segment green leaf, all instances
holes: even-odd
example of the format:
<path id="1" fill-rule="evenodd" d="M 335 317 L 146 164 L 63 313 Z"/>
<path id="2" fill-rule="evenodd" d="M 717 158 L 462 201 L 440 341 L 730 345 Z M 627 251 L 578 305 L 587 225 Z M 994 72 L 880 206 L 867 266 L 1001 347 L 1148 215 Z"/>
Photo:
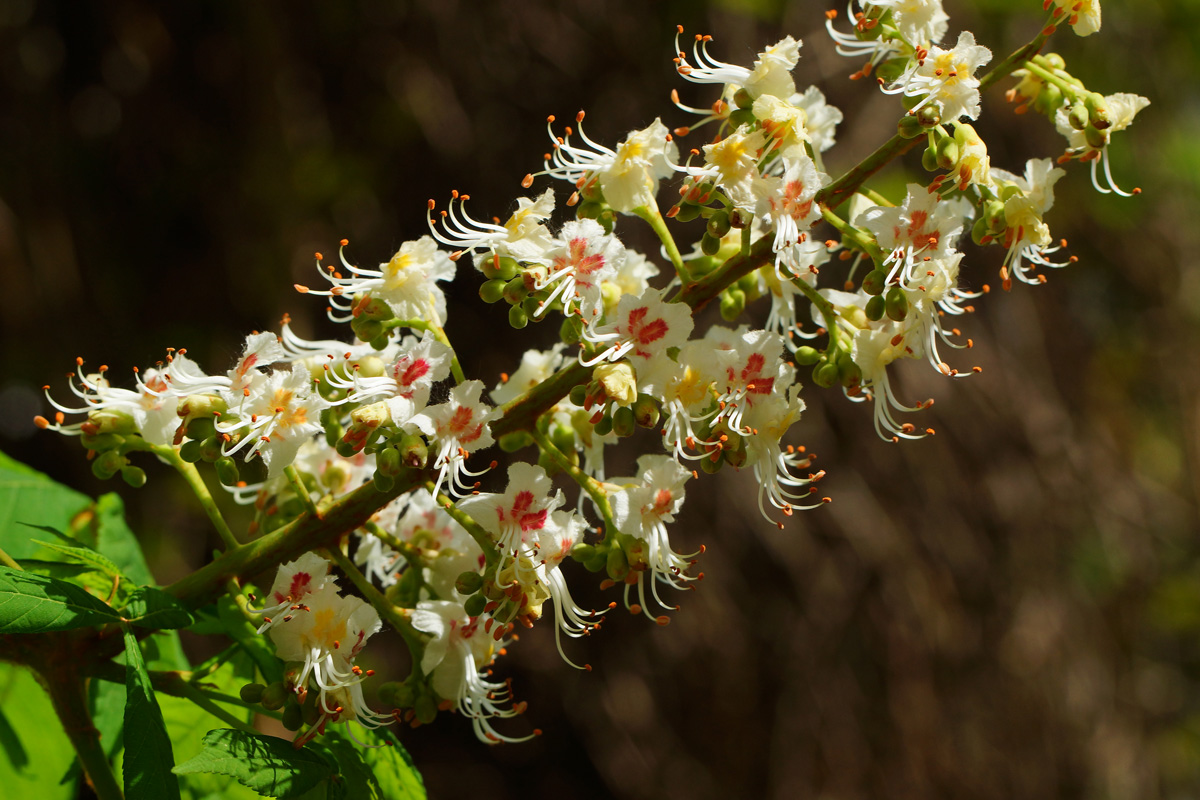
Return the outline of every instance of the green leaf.
<path id="1" fill-rule="evenodd" d="M 126 523 L 123 502 L 118 494 L 109 493 L 101 496 L 96 502 L 95 507 L 97 528 L 96 539 L 96 549 L 111 559 L 132 582 L 141 585 L 153 585 L 157 583 L 151 573 L 144 557 L 140 543 Z"/>
<path id="2" fill-rule="evenodd" d="M 39 546 L 33 543 L 28 533 L 16 522 L 27 522 L 69 531 L 73 517 L 90 506 L 89 497 L 56 483 L 46 476 L 0 453 L 0 547 L 15 559 L 34 557 Z"/>
<path id="3" fill-rule="evenodd" d="M 231 729 L 217 729 L 204 736 L 204 750 L 188 761 L 175 767 L 176 774 L 213 773 L 231 776 L 243 785 L 265 796 L 288 800 L 299 796 L 333 777 L 335 773 L 335 766 L 330 759 L 313 748 L 297 749 L 287 740 L 261 734 L 253 734 Z"/>
<path id="4" fill-rule="evenodd" d="M 193 622 L 192 614 L 173 596 L 157 588 L 143 586 L 135 588 L 129 601 L 123 610 L 123 614 L 129 622 L 140 627 L 155 629 L 173 629 L 186 627 Z"/>
<path id="5" fill-rule="evenodd" d="M 283 664 L 268 644 L 266 637 L 257 633 L 257 628 L 247 620 L 231 597 L 224 595 L 217 602 L 218 617 L 225 627 L 226 634 L 239 644 L 255 662 L 267 683 L 271 683 L 283 680 Z"/>
<path id="6" fill-rule="evenodd" d="M 0 634 L 59 631 L 120 621 L 120 617 L 115 610 L 77 585 L 65 581 L 0 566 Z"/>
<path id="7" fill-rule="evenodd" d="M 38 540 L 32 540 L 37 544 L 68 557 L 68 560 L 76 562 L 112 577 L 119 577 L 124 580 L 125 578 L 120 569 L 110 559 L 91 548 L 72 546 Z"/>
<path id="8" fill-rule="evenodd" d="M 0 707 L 0 746 L 3 750 L 9 762 L 16 770 L 21 771 L 29 764 L 29 756 L 22 743 L 19 735 Z"/>
<path id="9" fill-rule="evenodd" d="M 16 763 L 10 758 L 0 757 L 0 792 L 4 797 L 31 798 L 38 800 L 72 800 L 77 794 L 74 780 L 67 785 L 59 785 L 59 779 L 76 760 L 72 746 L 56 716 L 49 698 L 28 669 L 14 664 L 0 664 L 0 704 L 27 759 L 24 763 Z"/>
<path id="10" fill-rule="evenodd" d="M 123 769 L 126 800 L 178 800 L 180 796 L 178 779 L 172 774 L 174 760 L 171 743 L 142 655 L 136 635 L 127 627 L 124 636 L 127 669 L 125 719 L 125 755 Z"/>
<path id="11" fill-rule="evenodd" d="M 379 787 L 381 800 L 423 800 L 427 796 L 422 777 L 408 752 L 390 730 L 379 728 L 363 737 L 370 743 L 386 745 L 382 747 L 368 748 L 354 747 L 355 751 L 369 769 Z"/>

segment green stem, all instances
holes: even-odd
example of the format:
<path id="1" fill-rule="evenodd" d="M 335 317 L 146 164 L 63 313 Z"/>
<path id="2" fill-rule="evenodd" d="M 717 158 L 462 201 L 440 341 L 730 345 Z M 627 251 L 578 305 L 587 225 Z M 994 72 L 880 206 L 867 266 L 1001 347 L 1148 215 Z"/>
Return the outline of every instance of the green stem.
<path id="1" fill-rule="evenodd" d="M 240 545 L 217 506 L 196 466 L 181 457 L 177 449 L 168 445 L 152 445 L 149 449 L 176 469 L 196 496 L 201 506 L 215 528 L 227 551 L 235 551 Z"/>
<path id="2" fill-rule="evenodd" d="M 1041 32 L 1031 41 L 1011 54 L 1005 59 L 999 63 L 981 78 L 979 88 L 981 92 L 985 90 L 998 81 L 1006 77 L 1039 52 L 1049 35 L 1044 27 Z"/>
<path id="3" fill-rule="evenodd" d="M 410 567 L 421 568 L 418 550 L 411 543 L 401 540 L 375 523 L 369 521 L 365 526 L 370 533 L 378 538 L 402 556 Z"/>
<path id="4" fill-rule="evenodd" d="M 833 182 L 816 193 L 817 202 L 830 208 L 836 208 L 851 197 L 865 181 L 880 170 L 893 159 L 905 153 L 924 139 L 920 136 L 910 139 L 896 134 L 860 163 Z"/>
<path id="5" fill-rule="evenodd" d="M 830 342 L 829 349 L 837 349 L 841 334 L 837 325 L 838 313 L 831 303 L 814 288 L 801 280 L 791 281 L 821 312 L 826 322 L 826 329 Z"/>
<path id="6" fill-rule="evenodd" d="M 506 434 L 531 428 L 535 423 L 536 419 L 566 396 L 575 385 L 584 383 L 590 379 L 593 368 L 583 366 L 577 361 L 571 361 L 548 379 L 501 407 L 501 417 L 490 424 L 491 434 L 497 439 Z"/>
<path id="7" fill-rule="evenodd" d="M 606 526 L 605 539 L 615 536 L 617 529 L 607 494 L 599 481 L 584 472 L 559 450 L 539 428 L 535 426 L 530 433 L 539 448 L 554 461 L 556 465 L 566 473 L 590 496 L 602 515 Z"/>
<path id="8" fill-rule="evenodd" d="M 455 351 L 442 326 L 435 323 L 423 320 L 393 320 L 384 321 L 385 328 L 406 327 L 412 329 L 432 332 L 437 340 L 451 350 L 451 372 L 457 384 L 465 383 L 465 376 Z"/>
<path id="9" fill-rule="evenodd" d="M 84 680 L 59 668 L 48 674 L 43 673 L 44 684 L 49 694 L 56 712 L 79 758 L 88 782 L 100 800 L 123 800 L 123 793 L 112 770 L 88 708 L 87 695 Z"/>
<path id="10" fill-rule="evenodd" d="M 312 549 L 333 545 L 343 535 L 360 527 L 374 514 L 393 500 L 426 481 L 429 475 L 423 470 L 403 469 L 391 490 L 381 493 L 371 481 L 327 506 L 321 518 L 305 515 L 262 537 L 223 554 L 202 568 L 167 587 L 167 591 L 192 608 L 202 606 L 226 590 L 227 581 L 233 578 L 247 578 L 291 560 Z"/>
<path id="11" fill-rule="evenodd" d="M 476 542 L 484 553 L 486 565 L 491 566 L 497 562 L 500 554 L 490 534 L 472 518 L 461 510 L 444 495 L 439 495 L 435 498 L 436 504 L 440 507 L 466 530 Z M 431 481 L 426 483 L 426 487 L 431 493 L 435 484 Z"/>
<path id="12" fill-rule="evenodd" d="M 420 635 L 412 625 L 408 615 L 394 605 L 372 584 L 338 547 L 329 547 L 326 552 L 342 570 L 363 596 L 396 631 L 400 634 L 413 657 L 414 663 L 419 663 L 424 647 Z"/>
<path id="13" fill-rule="evenodd" d="M 648 223 L 663 245 L 670 260 L 682 282 L 686 283 L 690 277 L 689 273 L 685 266 L 675 241 L 659 209 L 656 204 L 653 208 L 646 206 L 635 208 L 633 213 Z"/>
<path id="14" fill-rule="evenodd" d="M 298 496 L 304 504 L 309 514 L 315 517 L 319 517 L 320 513 L 315 503 L 312 498 L 309 490 L 305 485 L 294 465 L 288 465 L 284 471 L 287 478 L 293 490 Z"/>
<path id="15" fill-rule="evenodd" d="M 1043 82 L 1055 85 L 1067 96 L 1073 101 L 1080 99 L 1081 87 L 1063 79 L 1059 76 L 1044 68 L 1034 60 L 1030 59 L 1024 62 L 1023 68 L 1042 79 Z"/>
<path id="16" fill-rule="evenodd" d="M 7 552 L 0 548 L 0 561 L 3 565 L 15 570 L 22 571 L 23 569 Z"/>
<path id="17" fill-rule="evenodd" d="M 841 234 L 844 240 L 849 240 L 859 249 L 866 253 L 877 266 L 883 263 L 883 254 L 876 241 L 861 230 L 847 222 L 827 207 L 821 206 L 820 208 L 823 218 Z"/>

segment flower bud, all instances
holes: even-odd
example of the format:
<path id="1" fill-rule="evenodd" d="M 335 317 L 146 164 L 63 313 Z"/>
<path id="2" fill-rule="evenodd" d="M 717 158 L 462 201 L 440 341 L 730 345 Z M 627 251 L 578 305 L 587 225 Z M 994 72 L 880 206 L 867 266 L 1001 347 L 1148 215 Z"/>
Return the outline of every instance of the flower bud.
<path id="1" fill-rule="evenodd" d="M 587 391 L 587 386 L 580 384 L 573 387 L 572 388 L 569 393 L 569 399 L 574 405 L 582 407 L 586 401 Z"/>
<path id="2" fill-rule="evenodd" d="M 757 120 L 752 111 L 748 109 L 738 109 L 730 113 L 729 117 L 729 121 L 731 128 L 735 129 L 745 125 L 753 125 Z"/>
<path id="3" fill-rule="evenodd" d="M 1111 126 L 1111 121 L 1104 96 L 1098 93 L 1092 92 L 1085 97 L 1084 103 L 1089 115 L 1089 119 L 1091 126 L 1101 131 L 1105 130 Z"/>
<path id="4" fill-rule="evenodd" d="M 863 311 L 870 321 L 878 321 L 884 316 L 885 310 L 885 301 L 882 295 L 876 295 L 868 300 Z"/>
<path id="5" fill-rule="evenodd" d="M 214 461 L 214 467 L 219 481 L 226 486 L 235 486 L 240 479 L 239 470 L 236 462 L 231 456 L 224 456 Z"/>
<path id="6" fill-rule="evenodd" d="M 710 256 L 714 256 L 719 252 L 721 244 L 720 239 L 713 237 L 706 231 L 701 239 L 700 246 L 703 253 Z"/>
<path id="7" fill-rule="evenodd" d="M 918 110 L 916 116 L 921 125 L 926 128 L 932 128 L 938 125 L 942 122 L 941 107 L 940 103 L 929 103 Z"/>
<path id="8" fill-rule="evenodd" d="M 523 301 L 528 294 L 530 288 L 526 283 L 523 276 L 519 276 L 514 278 L 506 283 L 503 292 L 504 299 L 511 304 L 518 304 Z"/>
<path id="9" fill-rule="evenodd" d="M 391 491 L 394 487 L 394 478 L 383 473 L 377 470 L 372 477 L 372 481 L 375 488 L 378 492 L 385 493 Z"/>
<path id="10" fill-rule="evenodd" d="M 891 319 L 898 322 L 902 321 L 906 318 L 908 311 L 908 299 L 902 290 L 897 286 L 892 286 L 885 295 L 885 313 Z"/>
<path id="11" fill-rule="evenodd" d="M 606 413 L 600 420 L 595 423 L 594 428 L 595 435 L 604 436 L 611 432 L 613 428 L 613 424 L 612 417 Z"/>
<path id="12" fill-rule="evenodd" d="M 418 469 L 426 467 L 428 459 L 428 447 L 422 436 L 416 433 L 405 433 L 399 440 L 397 446 L 401 461 L 405 466 Z"/>
<path id="13" fill-rule="evenodd" d="M 356 336 L 363 341 L 370 341 L 382 335 L 385 329 L 382 323 L 376 320 L 367 318 L 357 318 L 352 320 L 351 327 Z"/>
<path id="14" fill-rule="evenodd" d="M 197 440 L 187 440 L 180 448 L 180 455 L 183 460 L 189 463 L 195 463 L 202 460 L 201 447 L 201 442 Z"/>
<path id="15" fill-rule="evenodd" d="M 438 713 L 437 702 L 435 696 L 429 693 L 425 693 L 417 697 L 413 707 L 417 720 L 422 724 L 431 724 L 436 718 Z"/>
<path id="16" fill-rule="evenodd" d="M 604 205 L 600 202 L 590 201 L 585 201 L 578 206 L 577 213 L 577 218 L 582 219 L 598 219 L 604 209 Z"/>
<path id="17" fill-rule="evenodd" d="M 633 411 L 629 406 L 621 406 L 614 410 L 612 417 L 612 423 L 613 431 L 620 437 L 624 438 L 632 435 L 636 427 L 636 422 Z"/>
<path id="18" fill-rule="evenodd" d="M 212 463 L 223 456 L 222 443 L 215 435 L 202 441 L 200 449 L 201 457 L 206 462 Z"/>
<path id="19" fill-rule="evenodd" d="M 900 120 L 898 124 L 898 133 L 902 138 L 911 139 L 923 134 L 925 130 L 915 115 L 911 115 L 905 114 Z"/>
<path id="20" fill-rule="evenodd" d="M 398 449 L 388 444 L 381 448 L 376 454 L 376 468 L 378 472 L 389 477 L 394 477 L 400 474 L 403 468 L 401 460 L 401 455 Z"/>
<path id="21" fill-rule="evenodd" d="M 608 552 L 606 559 L 606 570 L 609 577 L 613 580 L 619 582 L 623 580 L 629 572 L 629 564 L 625 553 L 623 549 L 619 547 L 612 547 Z"/>
<path id="22" fill-rule="evenodd" d="M 645 428 L 655 428 L 659 422 L 660 416 L 660 412 L 657 400 L 656 400 L 648 394 L 639 394 L 633 406 L 633 412 L 638 425 Z"/>
<path id="23" fill-rule="evenodd" d="M 817 365 L 813 373 L 813 380 L 815 384 L 823 388 L 828 388 L 834 385 L 839 379 L 839 371 L 835 363 L 826 361 Z"/>
<path id="24" fill-rule="evenodd" d="M 959 146 L 956 140 L 950 137 L 944 137 L 938 142 L 937 149 L 937 163 L 940 168 L 946 170 L 954 169 L 958 163 L 960 155 L 960 151 Z"/>
<path id="25" fill-rule="evenodd" d="M 577 344 L 581 341 L 583 322 L 578 316 L 569 316 L 564 319 L 560 326 L 559 337 L 562 342 L 569 345 Z"/>
<path id="26" fill-rule="evenodd" d="M 498 440 L 498 445 L 503 452 L 512 453 L 530 445 L 533 441 L 529 434 L 524 431 L 515 431 L 501 436 Z"/>
<path id="27" fill-rule="evenodd" d="M 729 231 L 731 226 L 729 213 L 723 209 L 713 213 L 709 218 L 707 224 L 707 232 L 713 237 L 719 239 L 723 238 Z"/>
<path id="28" fill-rule="evenodd" d="M 816 364 L 821 357 L 821 353 L 811 346 L 800 346 L 795 352 L 795 358 L 797 363 L 803 365 L 809 365 Z"/>
<path id="29" fill-rule="evenodd" d="M 510 326 L 517 330 L 522 329 L 528 325 L 529 318 L 528 315 L 520 305 L 514 305 L 509 309 L 508 319 Z"/>
<path id="30" fill-rule="evenodd" d="M 935 148 L 931 147 L 927 147 L 922 153 L 922 157 L 921 162 L 924 169 L 929 172 L 937 171 L 938 167 L 937 153 Z"/>
<path id="31" fill-rule="evenodd" d="M 605 394 L 620 407 L 630 406 L 636 399 L 637 395 L 636 375 L 633 366 L 626 361 L 614 363 L 605 363 L 595 368 L 593 376 L 603 387 Z"/>
<path id="32" fill-rule="evenodd" d="M 368 294 L 356 298 L 352 309 L 352 313 L 355 318 L 384 321 L 394 318 L 394 313 L 389 305 L 383 300 Z"/>
<path id="33" fill-rule="evenodd" d="M 86 433 L 81 433 L 80 442 L 86 449 L 101 452 L 116 449 L 125 443 L 125 437 L 111 433 L 105 433 L 93 435 Z"/>
<path id="34" fill-rule="evenodd" d="M 259 703 L 267 686 L 259 683 L 251 683 L 243 686 L 239 691 L 239 695 L 243 702 L 254 704 Z"/>
<path id="35" fill-rule="evenodd" d="M 692 203 L 683 202 L 678 205 L 679 210 L 675 215 L 674 219 L 680 222 L 688 222 L 697 218 L 700 214 L 700 206 Z"/>
<path id="36" fill-rule="evenodd" d="M 1087 108 L 1082 102 L 1076 102 L 1071 108 L 1068 114 L 1068 123 L 1075 130 L 1082 131 L 1088 126 L 1089 120 L 1089 116 Z"/>
<path id="37" fill-rule="evenodd" d="M 887 275 L 882 270 L 874 269 L 865 276 L 862 282 L 862 287 L 863 291 L 872 296 L 880 295 L 885 288 Z"/>
<path id="38" fill-rule="evenodd" d="M 468 616 L 472 617 L 476 617 L 483 613 L 488 601 L 486 597 L 481 593 L 471 594 L 464 603 L 464 609 Z"/>
<path id="39" fill-rule="evenodd" d="M 1089 147 L 1098 150 L 1102 149 L 1108 144 L 1109 138 L 1107 131 L 1094 127 L 1089 127 L 1084 130 L 1085 139 Z"/>
<path id="40" fill-rule="evenodd" d="M 479 292 L 480 298 L 486 303 L 490 304 L 498 302 L 504 295 L 504 290 L 507 282 L 502 279 L 499 278 L 486 281 L 480 285 Z"/>
<path id="41" fill-rule="evenodd" d="M 270 710 L 277 710 L 283 707 L 291 693 L 284 682 L 280 681 L 276 681 L 267 686 L 262 693 L 260 702 L 265 709 Z"/>
<path id="42" fill-rule="evenodd" d="M 550 439 L 555 448 L 565 454 L 574 454 L 576 449 L 576 432 L 570 425 L 553 424 L 550 429 Z"/>
<path id="43" fill-rule="evenodd" d="M 730 287 L 720 295 L 720 312 L 723 319 L 730 322 L 736 321 L 740 315 L 744 312 L 746 303 L 746 296 L 744 292 L 739 289 Z"/>
<path id="44" fill-rule="evenodd" d="M 455 588 L 460 594 L 467 595 L 474 595 L 482 588 L 483 582 L 483 577 L 479 573 L 472 571 L 463 571 L 457 578 L 455 584 Z M 470 616 L 476 616 L 475 613 Z"/>
<path id="45" fill-rule="evenodd" d="M 293 702 L 287 705 L 284 709 L 282 720 L 283 726 L 288 730 L 293 732 L 299 730 L 303 723 L 303 711 L 298 703 Z"/>
<path id="46" fill-rule="evenodd" d="M 740 88 L 734 93 L 733 100 L 733 104 L 739 109 L 748 109 L 752 107 L 755 99 L 745 88 Z"/>

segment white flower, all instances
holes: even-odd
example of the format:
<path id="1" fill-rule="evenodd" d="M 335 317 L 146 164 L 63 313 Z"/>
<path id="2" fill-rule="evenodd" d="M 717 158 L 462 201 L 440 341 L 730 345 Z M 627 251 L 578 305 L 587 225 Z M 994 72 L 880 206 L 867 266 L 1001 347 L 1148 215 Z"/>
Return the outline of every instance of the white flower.
<path id="1" fill-rule="evenodd" d="M 761 52 L 752 69 L 722 62 L 710 57 L 707 52 L 707 44 L 713 37 L 697 35 L 693 47 L 693 59 L 696 64 L 689 64 L 685 54 L 679 49 L 678 33 L 676 38 L 677 70 L 686 80 L 693 82 L 726 85 L 725 95 L 731 95 L 736 89 L 744 88 L 754 99 L 764 94 L 786 99 L 796 92 L 790 72 L 798 61 L 801 42 L 788 36 Z"/>
<path id="2" fill-rule="evenodd" d="M 795 94 L 790 99 L 791 104 L 804 110 L 808 135 L 813 149 L 818 153 L 828 151 L 835 143 L 835 127 L 843 121 L 843 115 L 839 108 L 827 104 L 825 96 L 816 86 L 811 86 L 802 94 Z"/>
<path id="3" fill-rule="evenodd" d="M 545 165 L 545 174 L 576 184 L 577 188 L 583 189 L 594 181 L 598 182 L 606 202 L 617 212 L 628 214 L 640 208 L 657 209 L 655 198 L 659 180 L 672 174 L 678 158 L 678 150 L 665 126 L 658 118 L 643 130 L 631 132 L 615 151 L 594 142 L 582 130 L 582 111 L 577 117 L 577 131 L 585 146 L 572 145 L 570 128 L 561 140 L 549 131 L 554 144 L 550 159 Z"/>
<path id="4" fill-rule="evenodd" d="M 491 617 L 469 617 L 459 602 L 441 600 L 423 600 L 418 603 L 411 616 L 413 627 L 432 638 L 426 643 L 420 670 L 431 677 L 432 687 L 439 696 L 455 703 L 458 711 L 470 719 L 477 738 L 486 743 L 527 741 L 531 736 L 516 738 L 501 735 L 492 727 L 491 719 L 515 717 L 524 707 L 513 708 L 507 684 L 485 680 L 483 672 L 493 661 L 499 646 L 498 641 L 484 627 L 493 627 Z M 504 629 L 500 626 L 494 626 L 498 632 Z"/>
<path id="5" fill-rule="evenodd" d="M 225 444 L 223 451 L 228 455 L 244 450 L 247 459 L 260 454 L 268 468 L 268 479 L 274 479 L 294 460 L 300 447 L 307 438 L 322 430 L 319 421 L 320 412 L 331 405 L 314 391 L 308 370 L 295 364 L 289 372 L 274 372 L 249 388 L 250 393 L 239 403 L 232 397 L 226 398 L 235 420 L 217 423 L 216 428 L 219 433 L 239 436 L 235 444 Z"/>
<path id="6" fill-rule="evenodd" d="M 1151 103 L 1146 97 L 1127 93 L 1119 93 L 1104 97 L 1104 105 L 1110 125 L 1101 132 L 1103 144 L 1098 148 L 1088 143 L 1086 133 L 1074 129 L 1069 122 L 1069 107 L 1065 105 L 1057 111 L 1055 121 L 1057 130 L 1068 139 L 1068 151 L 1059 161 L 1074 159 L 1091 162 L 1092 185 L 1101 193 L 1113 192 L 1119 195 L 1129 197 L 1132 193 L 1121 190 L 1113 180 L 1108 155 L 1108 143 L 1113 133 L 1123 130 L 1132 124 L 1134 117 Z M 1103 168 L 1105 183 L 1100 184 L 1098 171 Z"/>
<path id="7" fill-rule="evenodd" d="M 1004 204 L 1005 225 L 1004 241 L 1007 251 L 1001 274 L 1008 289 L 1011 273 L 1024 283 L 1035 284 L 1042 282 L 1032 271 L 1038 267 L 1062 267 L 1066 262 L 1054 262 L 1046 257 L 1058 249 L 1043 218 L 1054 202 L 1053 185 L 1065 174 L 1063 170 L 1053 166 L 1051 159 L 1032 159 L 1027 162 L 1024 177 L 1020 177 L 999 169 L 992 169 L 991 174 L 994 181 L 1014 187 L 1019 191 L 1012 192 Z"/>
<path id="8" fill-rule="evenodd" d="M 550 217 L 554 209 L 553 189 L 546 189 L 537 199 L 519 198 L 517 209 L 503 225 L 478 221 L 467 215 L 464 202 L 470 197 L 456 192 L 446 211 L 440 212 L 443 230 L 439 230 L 431 216 L 426 219 L 433 235 L 440 243 L 465 251 L 482 251 L 478 258 L 509 257 L 521 262 L 542 262 L 546 251 L 552 246 L 552 236 L 544 224 Z M 431 213 L 435 205 L 431 199 L 428 208 Z"/>
<path id="9" fill-rule="evenodd" d="M 556 344 L 550 349 L 545 351 L 527 350 L 523 355 L 518 369 L 510 376 L 502 376 L 503 380 L 491 392 L 491 396 L 499 405 L 507 404 L 534 387 L 550 378 L 563 363 L 563 355 L 566 345 L 560 342 Z"/>
<path id="10" fill-rule="evenodd" d="M 555 299 L 561 302 L 564 315 L 569 316 L 576 301 L 585 324 L 592 324 L 604 310 L 601 283 L 616 276 L 618 264 L 624 260 L 624 247 L 616 237 L 606 233 L 599 223 L 590 218 L 565 223 L 554 246 L 546 255 L 549 260 L 548 274 L 536 283 L 536 289 L 540 291 L 554 286 L 547 298 L 541 302 L 535 312 L 535 316 L 541 316 Z"/>
<path id="11" fill-rule="evenodd" d="M 980 112 L 979 80 L 974 77 L 974 72 L 991 59 L 990 49 L 976 44 L 972 32 L 962 32 L 954 48 L 949 51 L 933 45 L 927 52 L 919 52 L 906 71 L 892 84 L 883 90 L 887 93 L 923 98 L 908 112 L 913 113 L 931 103 L 936 105 L 943 122 L 957 121 L 962 115 L 975 120 Z"/>
<path id="12" fill-rule="evenodd" d="M 448 491 L 453 494 L 469 491 L 470 487 L 461 481 L 461 474 L 474 475 L 466 470 L 465 461 L 467 454 L 491 445 L 493 441 L 488 424 L 498 415 L 498 411 L 480 400 L 484 385 L 480 380 L 470 380 L 455 386 L 446 402 L 426 409 L 409 420 L 409 424 L 418 428 L 438 446 L 438 453 L 432 466 L 440 471 L 432 493 L 435 497 L 446 478 L 450 478 Z"/>
<path id="13" fill-rule="evenodd" d="M 1057 8 L 1056 17 L 1061 20 L 1060 14 L 1065 13 L 1069 14 L 1067 21 L 1077 35 L 1083 37 L 1099 31 L 1101 24 L 1101 13 L 1100 0 L 1053 0 Z"/>
<path id="14" fill-rule="evenodd" d="M 606 328 L 583 332 L 584 338 L 593 343 L 615 342 L 589 361 L 581 361 L 586 367 L 604 361 L 615 362 L 626 356 L 634 360 L 636 370 L 651 369 L 654 361 L 667 358 L 667 349 L 681 346 L 691 333 L 694 324 L 689 307 L 680 303 L 667 303 L 662 300 L 663 291 L 648 291 L 641 297 L 623 296 L 619 302 L 614 323 Z"/>
<path id="15" fill-rule="evenodd" d="M 425 407 L 434 384 L 448 377 L 453 354 L 449 347 L 437 340 L 431 332 L 425 331 L 419 341 L 412 337 L 406 337 L 396 348 L 395 358 L 384 367 L 382 375 L 363 377 L 357 368 L 352 369 L 349 379 L 340 376 L 337 369 L 327 369 L 326 379 L 331 386 L 347 391 L 346 401 L 353 403 L 368 403 L 379 398 L 385 398 L 392 422 L 401 426 Z"/>
<path id="16" fill-rule="evenodd" d="M 335 579 L 329 576 L 330 562 L 312 553 L 305 553 L 299 559 L 280 565 L 268 596 L 269 605 L 252 613 L 264 614 L 264 621 L 258 630 L 260 634 L 271 627 L 292 620 L 290 616 L 284 619 L 288 611 L 294 612 L 301 609 L 309 595 L 322 589 L 326 583 L 336 583 Z"/>
<path id="17" fill-rule="evenodd" d="M 106 377 L 107 367 L 101 367 L 100 372 L 87 375 L 82 372 L 82 360 L 78 359 L 75 379 L 80 383 L 78 388 L 73 381 L 69 384 L 71 391 L 85 402 L 84 407 L 74 408 L 60 404 L 46 393 L 47 400 L 60 414 L 90 414 L 107 412 L 125 417 L 146 441 L 158 445 L 171 444 L 180 425 L 177 409 L 178 399 L 162 371 L 148 368 L 143 375 L 135 370 L 136 391 L 111 387 Z M 89 420 L 71 425 L 55 424 L 46 426 L 66 435 L 91 434 L 98 432 L 96 424 Z"/>
<path id="18" fill-rule="evenodd" d="M 446 320 L 446 300 L 436 281 L 452 280 L 456 268 L 447 254 L 439 250 L 434 239 L 427 235 L 417 240 L 405 242 L 390 260 L 375 270 L 361 268 L 350 264 L 345 257 L 345 239 L 339 251 L 339 260 L 348 275 L 322 269 L 318 258 L 318 271 L 334 286 L 329 291 L 318 291 L 297 285 L 298 291 L 330 297 L 331 318 L 337 321 L 347 321 L 352 318 L 352 307 L 341 300 L 345 296 L 359 296 L 367 293 L 384 301 L 400 320 L 425 320 L 440 325 Z M 340 312 L 340 316 L 335 316 L 334 311 Z"/>
<path id="19" fill-rule="evenodd" d="M 803 154 L 794 159 L 784 158 L 783 175 L 758 177 L 753 182 L 753 191 L 757 199 L 756 212 L 767 230 L 774 229 L 775 235 L 772 248 L 776 255 L 776 265 L 786 265 L 791 274 L 799 274 L 801 270 L 800 253 L 794 248 L 807 238 L 807 231 L 822 215 L 815 199 L 817 192 L 830 181 L 829 176 L 818 171 L 812 159 Z"/>

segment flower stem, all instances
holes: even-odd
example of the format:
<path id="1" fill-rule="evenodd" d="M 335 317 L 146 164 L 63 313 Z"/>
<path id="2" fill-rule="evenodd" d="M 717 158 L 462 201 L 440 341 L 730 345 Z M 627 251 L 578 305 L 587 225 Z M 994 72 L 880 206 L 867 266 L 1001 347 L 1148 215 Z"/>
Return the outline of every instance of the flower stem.
<path id="1" fill-rule="evenodd" d="M 59 667 L 41 674 L 57 715 L 78 755 L 88 783 L 100 800 L 123 800 L 123 794 L 110 765 L 88 708 L 88 701 L 84 680 L 80 677 Z"/>
<path id="2" fill-rule="evenodd" d="M 643 206 L 634 209 L 633 213 L 648 223 L 663 245 L 667 255 L 676 271 L 681 281 L 685 283 L 689 280 L 690 275 L 684 263 L 675 241 L 660 211 L 655 204 L 655 207 Z"/>
<path id="3" fill-rule="evenodd" d="M 866 235 L 863 231 L 848 223 L 826 206 L 820 207 L 823 218 L 841 234 L 844 240 L 848 240 L 869 256 L 876 266 L 882 265 L 883 257 L 882 251 L 872 237 Z"/>
<path id="4" fill-rule="evenodd" d="M 309 490 L 305 485 L 294 465 L 288 465 L 284 471 L 287 478 L 293 490 L 298 496 L 304 504 L 309 514 L 315 517 L 319 517 L 320 513 L 315 503 L 312 498 Z"/>
<path id="5" fill-rule="evenodd" d="M 182 458 L 176 448 L 166 445 L 151 445 L 149 449 L 176 469 L 196 496 L 201 506 L 216 530 L 228 552 L 236 550 L 240 545 L 217 506 L 196 466 Z"/>
<path id="6" fill-rule="evenodd" d="M 538 447 L 552 459 L 558 467 L 568 474 L 591 498 L 596 505 L 605 521 L 606 529 L 606 539 L 616 534 L 617 529 L 607 495 L 599 481 L 584 472 L 567 458 L 550 440 L 541 429 L 535 426 L 530 433 Z"/>
<path id="7" fill-rule="evenodd" d="M 414 663 L 419 663 L 423 648 L 420 636 L 413 627 L 407 615 L 390 602 L 362 573 L 337 546 L 327 547 L 327 553 L 341 569 L 364 597 L 393 628 L 401 635 L 413 656 Z"/>
<path id="8" fill-rule="evenodd" d="M 490 534 L 468 515 L 458 509 L 456 505 L 444 495 L 438 495 L 435 499 L 438 505 L 467 531 L 480 547 L 485 556 L 485 562 L 489 567 L 499 559 L 499 552 Z M 435 484 L 431 481 L 426 483 L 426 488 L 432 493 Z"/>
<path id="9" fill-rule="evenodd" d="M 999 63 L 981 78 L 979 89 L 982 92 L 998 81 L 1006 77 L 1039 52 L 1049 35 L 1045 27 L 1041 32 L 1031 41 L 1011 54 L 1005 59 Z"/>
<path id="10" fill-rule="evenodd" d="M 20 571 L 24 569 L 6 552 L 0 547 L 0 563 L 10 568 Z"/>

